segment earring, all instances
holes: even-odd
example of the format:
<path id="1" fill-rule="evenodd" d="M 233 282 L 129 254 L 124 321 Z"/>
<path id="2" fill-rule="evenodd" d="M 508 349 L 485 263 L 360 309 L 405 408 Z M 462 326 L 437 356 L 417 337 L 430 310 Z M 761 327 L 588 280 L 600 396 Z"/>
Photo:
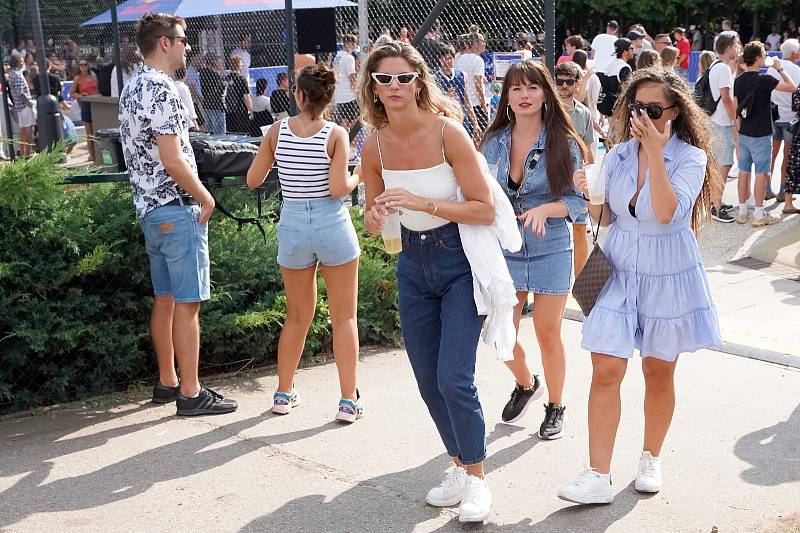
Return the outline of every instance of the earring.
<path id="1" fill-rule="evenodd" d="M 415 94 L 416 100 L 419 100 L 420 98 L 420 91 L 417 91 Z"/>
<path id="2" fill-rule="evenodd" d="M 378 101 L 377 95 L 373 94 L 373 102 L 375 103 L 379 102 Z"/>
<path id="3" fill-rule="evenodd" d="M 510 106 L 511 105 L 507 105 L 506 108 L 506 114 L 509 121 L 513 121 L 513 119 L 511 116 L 510 111 L 511 113 Z"/>
<path id="4" fill-rule="evenodd" d="M 545 102 L 543 102 L 543 114 L 547 115 L 547 103 Z"/>

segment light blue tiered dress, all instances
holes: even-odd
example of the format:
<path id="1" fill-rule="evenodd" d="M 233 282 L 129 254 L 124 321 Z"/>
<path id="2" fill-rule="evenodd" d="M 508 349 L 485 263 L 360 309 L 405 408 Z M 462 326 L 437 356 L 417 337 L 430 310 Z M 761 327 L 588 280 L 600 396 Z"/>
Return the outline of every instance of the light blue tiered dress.
<path id="1" fill-rule="evenodd" d="M 707 158 L 703 151 L 680 140 L 674 134 L 663 149 L 668 176 L 679 200 L 672 221 L 663 225 L 654 216 L 648 175 L 636 202 L 633 216 L 628 207 L 637 187 L 639 141 L 634 139 L 616 146 L 607 154 L 603 170 L 606 175 L 606 199 L 612 210 L 612 223 L 602 249 L 612 264 L 614 272 L 583 325 L 582 347 L 588 351 L 626 358 L 632 357 L 635 348 L 645 357 L 651 356 L 672 362 L 679 354 L 722 345 L 716 309 L 713 303 L 698 245 L 690 224 L 693 206 L 703 184 Z"/>

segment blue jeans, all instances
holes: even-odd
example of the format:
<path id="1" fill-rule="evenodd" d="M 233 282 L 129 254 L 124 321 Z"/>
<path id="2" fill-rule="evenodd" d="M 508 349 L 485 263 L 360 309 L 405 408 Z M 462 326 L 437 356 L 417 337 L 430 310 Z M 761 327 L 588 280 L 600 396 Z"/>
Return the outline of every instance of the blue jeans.
<path id="1" fill-rule="evenodd" d="M 420 392 L 449 455 L 458 458 L 465 466 L 483 462 L 486 454 L 484 417 L 475 384 L 475 370 L 476 352 L 484 317 L 477 314 L 473 293 L 473 280 L 470 266 L 463 250 L 457 224 L 451 223 L 433 230 L 416 232 L 402 228 L 403 250 L 398 259 L 397 267 L 400 319 L 406 349 Z"/>
<path id="2" fill-rule="evenodd" d="M 225 111 L 219 110 L 206 109 L 207 126 L 209 131 L 214 134 L 222 134 L 226 133 L 226 115 Z"/>

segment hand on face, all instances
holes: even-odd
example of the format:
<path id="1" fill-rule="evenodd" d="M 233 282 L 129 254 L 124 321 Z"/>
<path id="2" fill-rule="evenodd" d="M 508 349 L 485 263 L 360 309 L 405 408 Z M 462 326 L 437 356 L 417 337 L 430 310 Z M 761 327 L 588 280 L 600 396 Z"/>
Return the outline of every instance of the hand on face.
<path id="1" fill-rule="evenodd" d="M 659 131 L 652 119 L 647 114 L 645 108 L 638 111 L 631 111 L 631 133 L 634 138 L 638 139 L 646 151 L 659 151 L 663 149 L 672 134 L 672 120 L 665 120 L 663 127 L 663 131 Z M 660 121 L 664 119 L 663 115 L 661 119 L 657 119 Z"/>

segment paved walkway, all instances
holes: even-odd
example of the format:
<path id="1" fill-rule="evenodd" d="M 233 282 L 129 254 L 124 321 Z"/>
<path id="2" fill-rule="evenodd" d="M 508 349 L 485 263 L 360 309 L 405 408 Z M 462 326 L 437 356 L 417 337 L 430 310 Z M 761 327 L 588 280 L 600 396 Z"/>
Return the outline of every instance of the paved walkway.
<path id="1" fill-rule="evenodd" d="M 151 407 L 145 395 L 112 408 L 87 406 L 0 423 L 0 531 L 222 531 L 395 532 L 462 531 L 453 509 L 439 510 L 424 505 L 424 492 L 438 482 L 448 462 L 418 393 L 405 355 L 399 351 L 366 356 L 360 369 L 368 416 L 350 427 L 331 422 L 339 393 L 333 364 L 301 370 L 297 382 L 306 402 L 289 417 L 273 416 L 267 411 L 277 378 L 270 374 L 229 380 L 219 389 L 241 401 L 237 414 L 217 418 L 177 419 L 172 406 Z M 555 498 L 556 487 L 578 475 L 587 456 L 586 405 L 591 368 L 587 355 L 578 349 L 579 322 L 567 321 L 563 330 L 569 356 L 565 439 L 546 443 L 533 436 L 544 413 L 535 407 L 518 427 L 499 424 L 499 413 L 513 384 L 506 369 L 484 348 L 479 356 L 478 384 L 487 417 L 489 437 L 488 478 L 496 498 L 487 531 L 712 531 L 753 531 L 767 528 L 800 508 L 800 370 L 710 351 L 682 357 L 678 372 L 678 411 L 663 454 L 665 488 L 660 494 L 647 498 L 634 492 L 631 481 L 641 447 L 643 382 L 638 362 L 632 363 L 623 386 L 624 410 L 613 467 L 617 498 L 611 506 L 579 509 Z M 523 320 L 524 342 L 538 367 L 530 319 Z"/>

